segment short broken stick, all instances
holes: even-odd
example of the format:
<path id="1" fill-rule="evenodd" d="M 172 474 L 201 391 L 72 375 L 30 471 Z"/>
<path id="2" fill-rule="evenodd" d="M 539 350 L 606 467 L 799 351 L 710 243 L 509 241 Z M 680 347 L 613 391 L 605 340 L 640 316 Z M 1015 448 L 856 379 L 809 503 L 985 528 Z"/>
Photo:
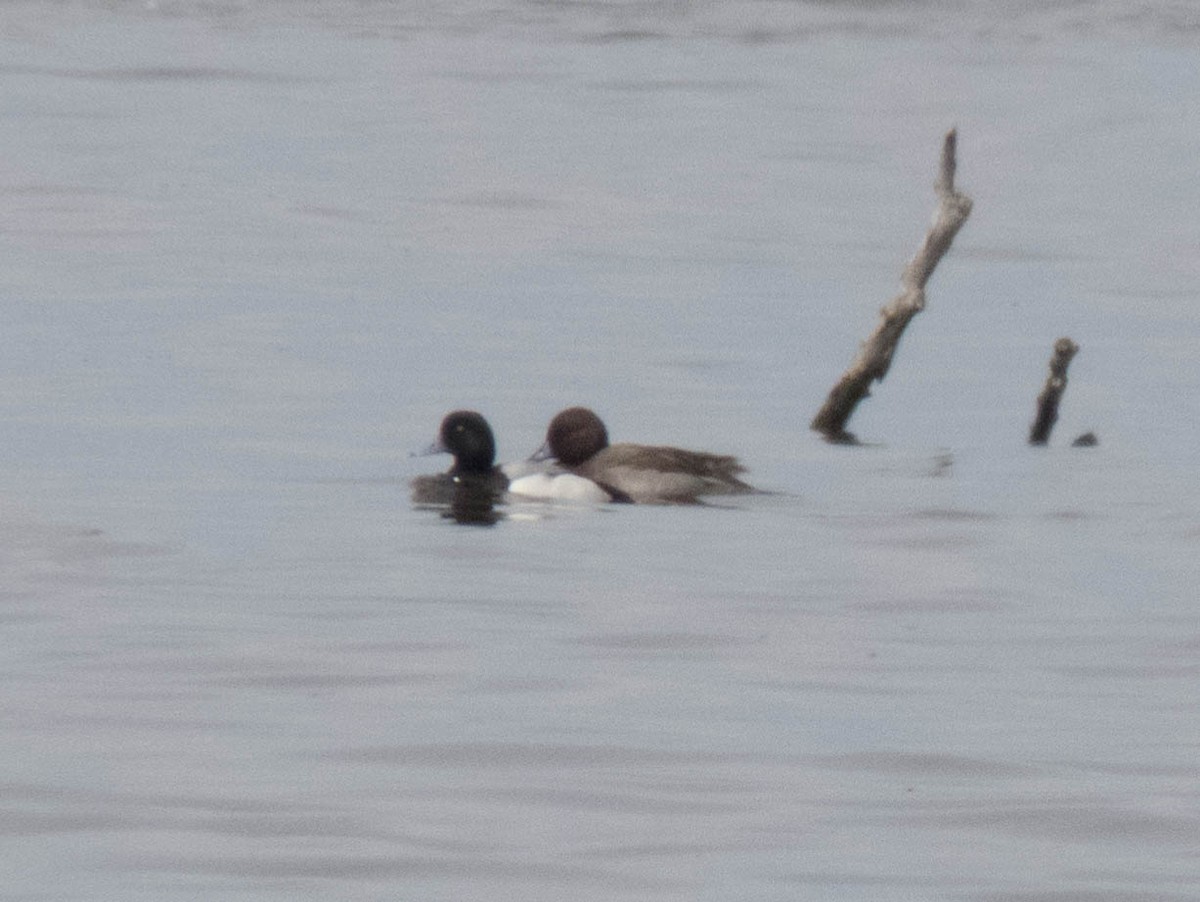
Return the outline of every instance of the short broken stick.
<path id="1" fill-rule="evenodd" d="M 1049 364 L 1049 375 L 1037 402 L 1037 413 L 1029 433 L 1029 445 L 1046 445 L 1058 417 L 1058 407 L 1068 382 L 1067 371 L 1071 361 L 1080 348 L 1070 338 L 1062 337 L 1055 342 L 1053 355 Z"/>
<path id="2" fill-rule="evenodd" d="M 901 337 L 908 323 L 925 305 L 925 287 L 940 260 L 948 251 L 956 234 L 968 218 L 972 208 L 972 199 L 954 189 L 957 133 L 952 129 L 945 135 L 940 164 L 940 172 L 935 188 L 939 201 L 932 223 L 922 245 L 903 271 L 901 280 L 903 291 L 880 311 L 881 319 L 873 334 L 863 343 L 855 360 L 830 392 L 825 403 L 811 423 L 811 428 L 823 434 L 829 441 L 852 444 L 857 440 L 845 427 L 859 401 L 868 396 L 871 383 L 885 378 Z"/>

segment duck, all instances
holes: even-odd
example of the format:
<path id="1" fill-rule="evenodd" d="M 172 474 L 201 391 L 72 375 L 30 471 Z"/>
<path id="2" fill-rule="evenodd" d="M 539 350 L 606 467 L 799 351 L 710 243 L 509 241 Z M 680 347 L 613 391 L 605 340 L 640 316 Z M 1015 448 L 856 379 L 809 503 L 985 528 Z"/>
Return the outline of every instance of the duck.
<path id="1" fill-rule="evenodd" d="M 455 504 L 473 495 L 481 503 L 493 503 L 502 497 L 509 484 L 509 478 L 502 468 L 495 465 L 495 441 L 490 425 L 480 413 L 470 410 L 455 410 L 445 416 L 440 425 L 437 440 L 426 449 L 425 454 L 448 453 L 453 456 L 453 466 L 444 473 L 419 476 L 411 481 L 414 502 L 421 504 Z"/>
<path id="2" fill-rule="evenodd" d="M 549 425 L 544 445 L 532 457 L 533 461 L 553 459 L 567 471 L 594 483 L 616 500 L 638 503 L 682 504 L 699 502 L 702 496 L 756 492 L 755 488 L 737 477 L 746 470 L 735 457 L 672 447 L 624 443 L 610 444 L 606 427 L 598 415 L 589 408 L 576 406 L 564 409 L 555 416 Z"/>
<path id="3" fill-rule="evenodd" d="M 506 499 L 506 494 L 517 500 L 559 500 L 580 503 L 605 503 L 614 500 L 614 496 L 590 480 L 572 473 L 564 468 L 539 461 L 528 460 L 496 466 L 496 443 L 490 425 L 480 413 L 470 410 L 456 410 L 446 415 L 440 426 L 437 438 L 423 454 L 448 453 L 453 454 L 454 464 L 444 473 L 420 476 L 412 481 L 413 499 L 417 504 L 487 507 Z"/>

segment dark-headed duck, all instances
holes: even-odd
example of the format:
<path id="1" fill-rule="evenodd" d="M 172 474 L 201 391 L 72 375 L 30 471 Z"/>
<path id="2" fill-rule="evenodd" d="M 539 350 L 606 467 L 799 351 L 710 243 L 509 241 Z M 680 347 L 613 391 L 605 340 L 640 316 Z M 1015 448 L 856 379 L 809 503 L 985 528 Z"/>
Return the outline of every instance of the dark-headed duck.
<path id="1" fill-rule="evenodd" d="M 495 465 L 495 442 L 492 431 L 484 417 L 475 411 L 459 410 L 446 415 L 441 424 L 437 439 L 424 453 L 449 453 L 455 459 L 450 469 L 444 473 L 416 477 L 411 483 L 414 502 L 426 504 L 449 504 L 461 499 L 464 493 L 477 493 L 481 500 L 498 500 L 507 488 L 509 480 L 501 468 Z"/>

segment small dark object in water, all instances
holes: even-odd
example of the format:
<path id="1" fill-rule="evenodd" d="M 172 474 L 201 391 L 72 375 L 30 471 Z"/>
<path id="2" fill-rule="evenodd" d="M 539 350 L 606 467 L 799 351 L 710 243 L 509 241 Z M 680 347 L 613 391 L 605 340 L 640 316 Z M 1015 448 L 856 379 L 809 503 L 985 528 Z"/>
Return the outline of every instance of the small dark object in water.
<path id="1" fill-rule="evenodd" d="M 1089 431 L 1077 437 L 1072 443 L 1072 447 L 1087 448 L 1098 446 L 1099 442 L 1098 438 L 1094 432 Z"/>

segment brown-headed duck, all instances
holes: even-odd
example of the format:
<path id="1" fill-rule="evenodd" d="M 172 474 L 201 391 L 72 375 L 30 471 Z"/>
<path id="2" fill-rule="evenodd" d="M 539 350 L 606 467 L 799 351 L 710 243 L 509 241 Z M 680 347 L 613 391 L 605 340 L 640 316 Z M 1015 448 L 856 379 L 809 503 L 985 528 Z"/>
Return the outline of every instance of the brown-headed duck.
<path id="1" fill-rule="evenodd" d="M 545 443 L 533 459 L 554 459 L 570 472 L 594 482 L 616 499 L 640 503 L 696 503 L 704 495 L 747 493 L 757 491 L 737 477 L 746 470 L 735 457 L 686 450 L 674 447 L 620 443 L 610 445 L 605 425 L 592 410 L 573 406 L 557 414 L 550 423 Z"/>

